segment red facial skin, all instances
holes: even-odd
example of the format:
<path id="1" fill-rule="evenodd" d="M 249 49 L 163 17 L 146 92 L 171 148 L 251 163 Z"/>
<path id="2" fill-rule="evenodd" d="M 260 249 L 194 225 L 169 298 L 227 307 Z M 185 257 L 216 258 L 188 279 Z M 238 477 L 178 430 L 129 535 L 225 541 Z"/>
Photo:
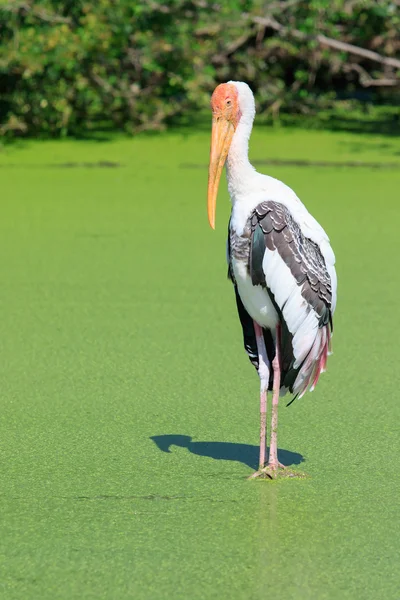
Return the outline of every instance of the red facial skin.
<path id="1" fill-rule="evenodd" d="M 240 119 L 240 114 L 238 92 L 234 84 L 225 83 L 217 86 L 214 91 L 211 98 L 211 107 L 214 118 L 224 118 L 228 121 L 233 124 L 235 129 Z"/>

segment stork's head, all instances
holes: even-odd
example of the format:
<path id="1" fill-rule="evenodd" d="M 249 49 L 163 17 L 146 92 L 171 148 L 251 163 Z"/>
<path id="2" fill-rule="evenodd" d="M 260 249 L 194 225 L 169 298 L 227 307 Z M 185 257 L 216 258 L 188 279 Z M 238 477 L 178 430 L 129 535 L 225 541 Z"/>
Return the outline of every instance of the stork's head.
<path id="1" fill-rule="evenodd" d="M 216 201 L 221 174 L 236 130 L 242 121 L 252 124 L 255 112 L 253 95 L 248 85 L 242 82 L 231 82 L 218 85 L 215 89 L 211 98 L 212 120 L 212 131 L 208 186 L 208 216 L 211 227 L 215 229 L 215 217 Z"/>

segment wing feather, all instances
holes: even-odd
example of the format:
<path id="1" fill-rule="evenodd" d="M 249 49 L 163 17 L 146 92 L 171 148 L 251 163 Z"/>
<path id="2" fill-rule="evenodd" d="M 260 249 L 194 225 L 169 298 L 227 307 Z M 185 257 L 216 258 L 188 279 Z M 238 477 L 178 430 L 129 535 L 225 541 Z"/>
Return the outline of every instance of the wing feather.
<path id="1" fill-rule="evenodd" d="M 325 368 L 330 342 L 330 332 L 336 299 L 336 275 L 333 262 L 327 264 L 319 245 L 304 234 L 288 208 L 279 202 L 267 201 L 258 205 L 252 214 L 250 221 L 251 236 L 250 271 L 253 285 L 263 285 L 268 291 L 279 312 L 288 334 L 284 338 L 283 354 L 286 358 L 286 370 L 283 374 L 282 386 L 287 387 L 294 393 L 303 395 L 310 385 L 314 388 L 321 373 Z"/>

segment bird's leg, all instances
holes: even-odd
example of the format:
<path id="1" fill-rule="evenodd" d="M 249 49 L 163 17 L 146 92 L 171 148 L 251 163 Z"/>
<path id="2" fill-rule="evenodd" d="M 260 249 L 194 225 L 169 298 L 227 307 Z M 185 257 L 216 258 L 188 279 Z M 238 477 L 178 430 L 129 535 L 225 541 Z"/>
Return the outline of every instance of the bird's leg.
<path id="1" fill-rule="evenodd" d="M 260 378 L 260 445 L 259 468 L 261 469 L 265 466 L 266 460 L 266 443 L 267 429 L 266 425 L 267 409 L 267 395 L 269 379 L 269 361 L 267 355 L 262 328 L 255 322 L 254 322 L 259 362 L 259 366 L 258 370 Z"/>
<path id="2" fill-rule="evenodd" d="M 256 477 L 274 479 L 278 476 L 279 469 L 285 469 L 281 474 L 285 477 L 305 477 L 304 474 L 297 473 L 288 469 L 278 461 L 278 447 L 277 440 L 278 418 L 278 408 L 281 380 L 281 327 L 279 323 L 276 328 L 275 356 L 272 362 L 273 372 L 273 390 L 272 405 L 271 428 L 271 434 L 268 465 L 263 468 L 260 467 L 259 471 L 251 476 L 250 478 Z"/>
<path id="3" fill-rule="evenodd" d="M 260 379 L 260 445 L 259 466 L 259 470 L 250 477 L 253 478 L 261 475 L 266 462 L 266 441 L 267 429 L 266 425 L 267 411 L 267 394 L 269 381 L 270 365 L 267 354 L 265 344 L 262 327 L 260 327 L 254 320 L 254 327 L 257 345 L 259 366 L 258 370 Z"/>
<path id="4" fill-rule="evenodd" d="M 278 409 L 281 378 L 281 327 L 279 323 L 276 328 L 275 356 L 272 363 L 273 369 L 273 389 L 272 406 L 271 429 L 271 434 L 270 449 L 268 465 L 268 469 L 276 473 L 278 467 L 284 467 L 278 461 L 277 428 L 278 430 Z"/>

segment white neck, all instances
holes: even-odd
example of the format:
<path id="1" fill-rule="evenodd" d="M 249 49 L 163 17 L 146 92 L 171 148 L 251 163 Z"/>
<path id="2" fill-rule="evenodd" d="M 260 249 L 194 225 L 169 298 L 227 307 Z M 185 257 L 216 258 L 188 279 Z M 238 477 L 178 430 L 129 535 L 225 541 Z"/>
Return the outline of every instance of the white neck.
<path id="1" fill-rule="evenodd" d="M 243 115 L 234 134 L 227 158 L 226 167 L 228 186 L 228 190 L 233 204 L 242 193 L 245 193 L 248 188 L 249 180 L 254 177 L 255 170 L 249 161 L 248 154 L 248 147 L 254 116 L 252 115 Z"/>

